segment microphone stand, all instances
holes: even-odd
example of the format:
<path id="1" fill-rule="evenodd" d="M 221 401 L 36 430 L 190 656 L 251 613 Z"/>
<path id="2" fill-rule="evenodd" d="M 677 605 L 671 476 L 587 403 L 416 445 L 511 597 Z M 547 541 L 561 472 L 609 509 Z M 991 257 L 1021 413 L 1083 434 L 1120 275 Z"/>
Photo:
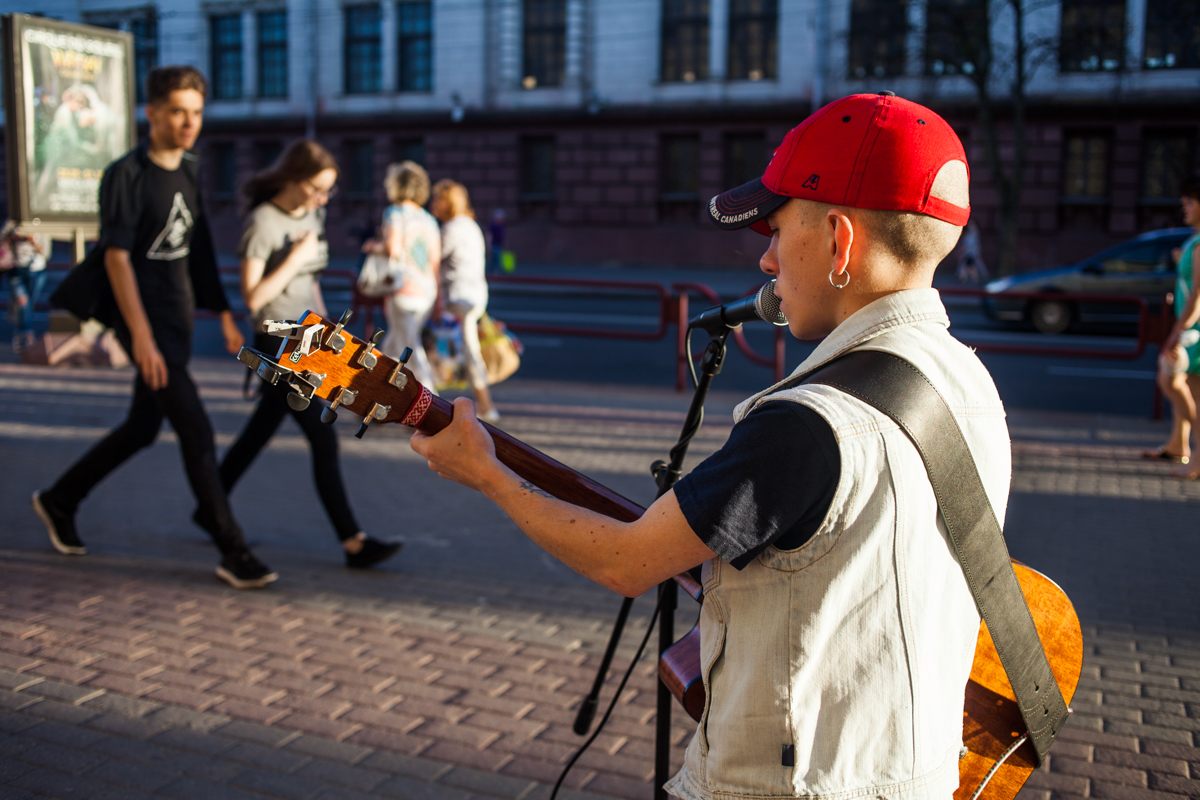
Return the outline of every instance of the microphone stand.
<path id="1" fill-rule="evenodd" d="M 726 353 L 726 341 L 733 329 L 725 328 L 711 339 L 703 354 L 694 394 L 678 440 L 669 452 L 670 462 L 656 461 L 650 469 L 659 490 L 656 497 L 662 497 L 682 476 L 682 466 L 692 439 L 702 425 L 704 404 L 714 377 L 720 373 Z M 634 600 L 626 597 L 622 602 L 607 646 L 591 690 L 582 703 L 573 727 L 575 733 L 582 736 L 587 733 L 597 708 L 600 691 L 610 666 Z M 661 679 L 657 684 L 654 800 L 667 800 L 668 796 L 662 787 L 669 778 L 670 725 L 673 697 Z M 659 658 L 674 642 L 674 613 L 677 606 L 677 586 L 672 578 L 658 586 L 659 620 Z"/>

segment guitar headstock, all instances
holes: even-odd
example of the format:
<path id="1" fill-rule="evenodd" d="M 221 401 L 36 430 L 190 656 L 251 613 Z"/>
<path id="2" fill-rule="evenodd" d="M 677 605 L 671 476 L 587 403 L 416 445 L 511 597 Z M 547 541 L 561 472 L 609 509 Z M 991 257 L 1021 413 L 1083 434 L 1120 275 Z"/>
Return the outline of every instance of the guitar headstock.
<path id="1" fill-rule="evenodd" d="M 418 382 L 404 364 L 376 350 L 382 331 L 366 341 L 353 336 L 344 328 L 352 313 L 347 310 L 336 324 L 311 311 L 296 322 L 264 321 L 264 332 L 283 338 L 283 344 L 274 356 L 244 346 L 238 354 L 240 360 L 270 384 L 284 383 L 292 389 L 287 402 L 293 409 L 302 410 L 316 397 L 330 402 L 321 419 L 330 424 L 337 416 L 337 410 L 346 409 L 362 421 L 357 435 L 360 439 L 373 422 L 391 422 L 419 427 L 432 403 L 433 394 Z"/>

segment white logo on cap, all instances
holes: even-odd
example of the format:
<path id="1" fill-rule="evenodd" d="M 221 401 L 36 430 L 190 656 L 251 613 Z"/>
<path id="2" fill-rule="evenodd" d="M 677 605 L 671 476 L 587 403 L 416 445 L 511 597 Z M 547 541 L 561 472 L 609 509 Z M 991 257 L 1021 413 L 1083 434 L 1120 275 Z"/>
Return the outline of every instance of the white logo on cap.
<path id="1" fill-rule="evenodd" d="M 758 208 L 754 208 L 741 214 L 728 216 L 720 214 L 717 209 L 716 197 L 710 201 L 709 208 L 710 213 L 719 223 L 726 224 L 731 224 L 744 221 L 753 217 L 757 216 L 759 212 Z"/>

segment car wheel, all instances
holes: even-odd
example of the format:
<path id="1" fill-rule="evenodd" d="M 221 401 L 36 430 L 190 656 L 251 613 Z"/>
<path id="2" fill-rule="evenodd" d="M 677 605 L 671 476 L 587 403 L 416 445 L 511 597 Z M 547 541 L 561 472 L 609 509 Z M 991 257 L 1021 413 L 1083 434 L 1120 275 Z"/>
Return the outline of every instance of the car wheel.
<path id="1" fill-rule="evenodd" d="M 1030 313 L 1030 320 L 1036 330 L 1044 334 L 1059 334 L 1063 332 L 1070 326 L 1073 316 L 1071 304 L 1065 301 L 1046 300 L 1036 302 L 1032 307 Z"/>

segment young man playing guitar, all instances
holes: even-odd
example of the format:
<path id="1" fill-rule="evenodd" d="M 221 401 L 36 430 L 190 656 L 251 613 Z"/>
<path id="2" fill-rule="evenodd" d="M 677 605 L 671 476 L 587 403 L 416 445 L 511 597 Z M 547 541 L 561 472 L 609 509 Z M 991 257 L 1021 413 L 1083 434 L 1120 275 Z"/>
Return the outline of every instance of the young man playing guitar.
<path id="1" fill-rule="evenodd" d="M 411 445 L 439 474 L 482 492 L 507 512 L 535 542 L 585 576 L 626 596 L 636 596 L 676 574 L 703 563 L 701 658 L 708 704 L 680 771 L 665 788 L 680 798 L 885 797 L 894 800 L 948 799 L 958 787 L 964 698 L 981 619 L 943 523 L 924 464 L 910 439 L 884 413 L 826 384 L 774 386 L 739 405 L 729 442 L 629 524 L 556 500 L 495 460 L 493 442 L 464 398 L 455 402 L 453 423 L 436 435 L 415 434 Z M 969 446 L 996 517 L 1003 522 L 1010 477 L 1010 449 L 1003 408 L 989 375 L 972 351 L 949 336 L 947 315 L 932 284 L 935 268 L 952 251 L 969 216 L 968 170 L 961 142 L 943 119 L 920 105 L 887 94 L 850 96 L 824 107 L 788 134 L 762 178 L 713 198 L 708 210 L 719 228 L 751 227 L 772 238 L 759 265 L 771 277 L 794 336 L 822 341 L 796 372 L 805 374 L 855 349 L 880 350 L 902 357 L 918 368 L 947 402 Z"/>
<path id="2" fill-rule="evenodd" d="M 194 67 L 171 66 L 152 69 L 147 78 L 148 137 L 142 144 L 106 168 L 100 188 L 101 240 L 50 299 L 83 319 L 94 317 L 111 326 L 138 368 L 128 418 L 80 459 L 50 489 L 33 493 L 33 508 L 46 526 L 52 545 L 63 554 L 81 555 L 86 552 L 75 526 L 75 510 L 91 489 L 123 462 L 155 441 L 164 419 L 169 420 L 179 439 L 187 476 L 201 508 L 199 515 L 222 555 L 216 574 L 235 588 L 261 587 L 278 577 L 250 552 L 231 510 L 218 472 L 212 426 L 186 367 L 190 358 L 194 309 L 200 307 L 218 312 L 227 349 L 236 354 L 243 342 L 219 280 L 213 245 L 201 204 L 196 158 L 191 152 L 201 129 L 206 89 L 204 78 Z"/>

